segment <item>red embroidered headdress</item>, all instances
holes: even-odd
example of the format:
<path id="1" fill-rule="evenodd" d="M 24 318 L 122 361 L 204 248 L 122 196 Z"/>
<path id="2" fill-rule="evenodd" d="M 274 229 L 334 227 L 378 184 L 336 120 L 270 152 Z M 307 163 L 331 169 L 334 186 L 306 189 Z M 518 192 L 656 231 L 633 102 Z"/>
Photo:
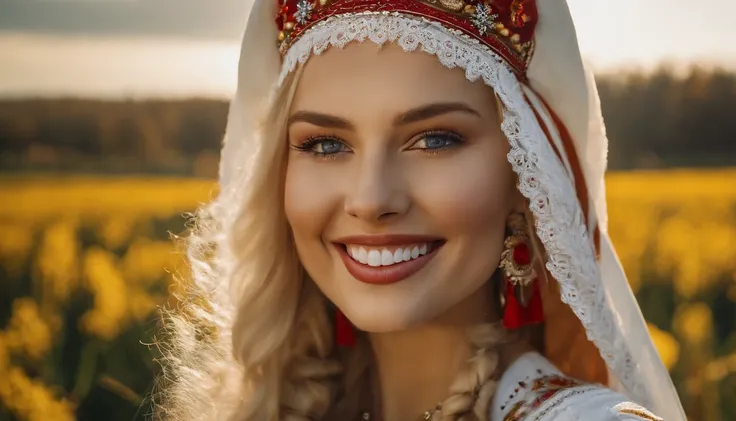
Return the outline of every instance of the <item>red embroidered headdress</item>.
<path id="1" fill-rule="evenodd" d="M 279 48 L 282 54 L 308 29 L 318 23 L 339 15 L 377 13 L 385 14 L 396 13 L 418 17 L 441 23 L 445 27 L 456 30 L 485 44 L 505 60 L 517 74 L 524 75 L 534 50 L 534 29 L 537 22 L 537 8 L 534 0 L 290 0 L 281 0 L 276 23 L 279 30 Z"/>

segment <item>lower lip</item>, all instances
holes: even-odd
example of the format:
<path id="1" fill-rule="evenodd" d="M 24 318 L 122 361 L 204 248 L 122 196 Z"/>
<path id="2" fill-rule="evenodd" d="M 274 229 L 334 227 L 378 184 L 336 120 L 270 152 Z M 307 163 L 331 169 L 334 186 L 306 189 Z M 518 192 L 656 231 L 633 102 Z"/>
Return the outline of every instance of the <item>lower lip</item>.
<path id="1" fill-rule="evenodd" d="M 347 252 L 346 247 L 342 244 L 334 244 L 348 272 L 358 281 L 370 284 L 385 285 L 396 283 L 409 277 L 423 268 L 436 254 L 438 250 L 442 247 L 443 243 L 433 245 L 431 252 L 415 259 L 387 266 L 379 266 L 375 267 L 363 264 L 353 259 Z"/>

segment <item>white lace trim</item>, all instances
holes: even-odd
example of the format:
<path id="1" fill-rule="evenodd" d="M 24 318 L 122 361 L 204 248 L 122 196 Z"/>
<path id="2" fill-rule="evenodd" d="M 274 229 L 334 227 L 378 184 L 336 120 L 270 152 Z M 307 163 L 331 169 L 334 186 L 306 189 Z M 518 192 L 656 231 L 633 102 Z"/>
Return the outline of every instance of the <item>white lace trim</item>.
<path id="1" fill-rule="evenodd" d="M 642 404 L 649 405 L 650 398 L 640 379 L 629 347 L 614 323 L 615 317 L 607 302 L 594 252 L 575 190 L 562 164 L 550 145 L 523 93 L 521 85 L 513 73 L 499 56 L 479 42 L 455 30 L 448 29 L 435 22 L 395 13 L 369 12 L 333 17 L 317 24 L 302 35 L 290 48 L 284 58 L 278 85 L 282 84 L 287 75 L 300 63 L 305 63 L 312 54 L 321 54 L 330 46 L 341 48 L 350 43 L 369 40 L 375 44 L 396 43 L 406 52 L 420 50 L 435 56 L 448 68 L 463 68 L 469 81 L 481 80 L 494 90 L 505 106 L 501 128 L 511 145 L 508 159 L 519 178 L 519 190 L 530 202 L 530 208 L 535 218 L 536 231 L 548 255 L 547 269 L 560 285 L 562 301 L 569 305 L 582 323 L 590 340 L 595 343 L 608 366 L 625 388 Z"/>

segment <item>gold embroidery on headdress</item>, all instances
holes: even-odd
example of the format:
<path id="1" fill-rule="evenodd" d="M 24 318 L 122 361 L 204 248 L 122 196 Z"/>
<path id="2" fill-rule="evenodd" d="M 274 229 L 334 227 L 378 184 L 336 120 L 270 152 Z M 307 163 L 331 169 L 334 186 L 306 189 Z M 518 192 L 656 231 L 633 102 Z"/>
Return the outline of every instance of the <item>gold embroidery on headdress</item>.
<path id="1" fill-rule="evenodd" d="M 393 13 L 417 17 L 438 23 L 449 29 L 474 38 L 489 47 L 507 61 L 515 72 L 524 75 L 534 50 L 534 28 L 538 17 L 535 0 L 278 0 L 278 15 L 276 19 L 278 30 L 278 43 L 280 52 L 284 54 L 303 32 L 318 23 L 339 15 L 354 15 L 364 13 Z"/>

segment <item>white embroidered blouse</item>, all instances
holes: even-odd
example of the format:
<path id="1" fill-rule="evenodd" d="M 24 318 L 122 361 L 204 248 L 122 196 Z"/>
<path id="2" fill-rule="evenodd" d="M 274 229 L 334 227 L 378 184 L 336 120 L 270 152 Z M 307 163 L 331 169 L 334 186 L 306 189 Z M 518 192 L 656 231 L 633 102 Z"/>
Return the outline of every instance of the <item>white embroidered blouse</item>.
<path id="1" fill-rule="evenodd" d="M 641 406 L 629 401 L 625 396 L 599 385 L 588 384 L 566 377 L 545 358 L 537 353 L 527 353 L 521 357 L 508 368 L 502 377 L 491 408 L 491 421 L 664 421 Z"/>

